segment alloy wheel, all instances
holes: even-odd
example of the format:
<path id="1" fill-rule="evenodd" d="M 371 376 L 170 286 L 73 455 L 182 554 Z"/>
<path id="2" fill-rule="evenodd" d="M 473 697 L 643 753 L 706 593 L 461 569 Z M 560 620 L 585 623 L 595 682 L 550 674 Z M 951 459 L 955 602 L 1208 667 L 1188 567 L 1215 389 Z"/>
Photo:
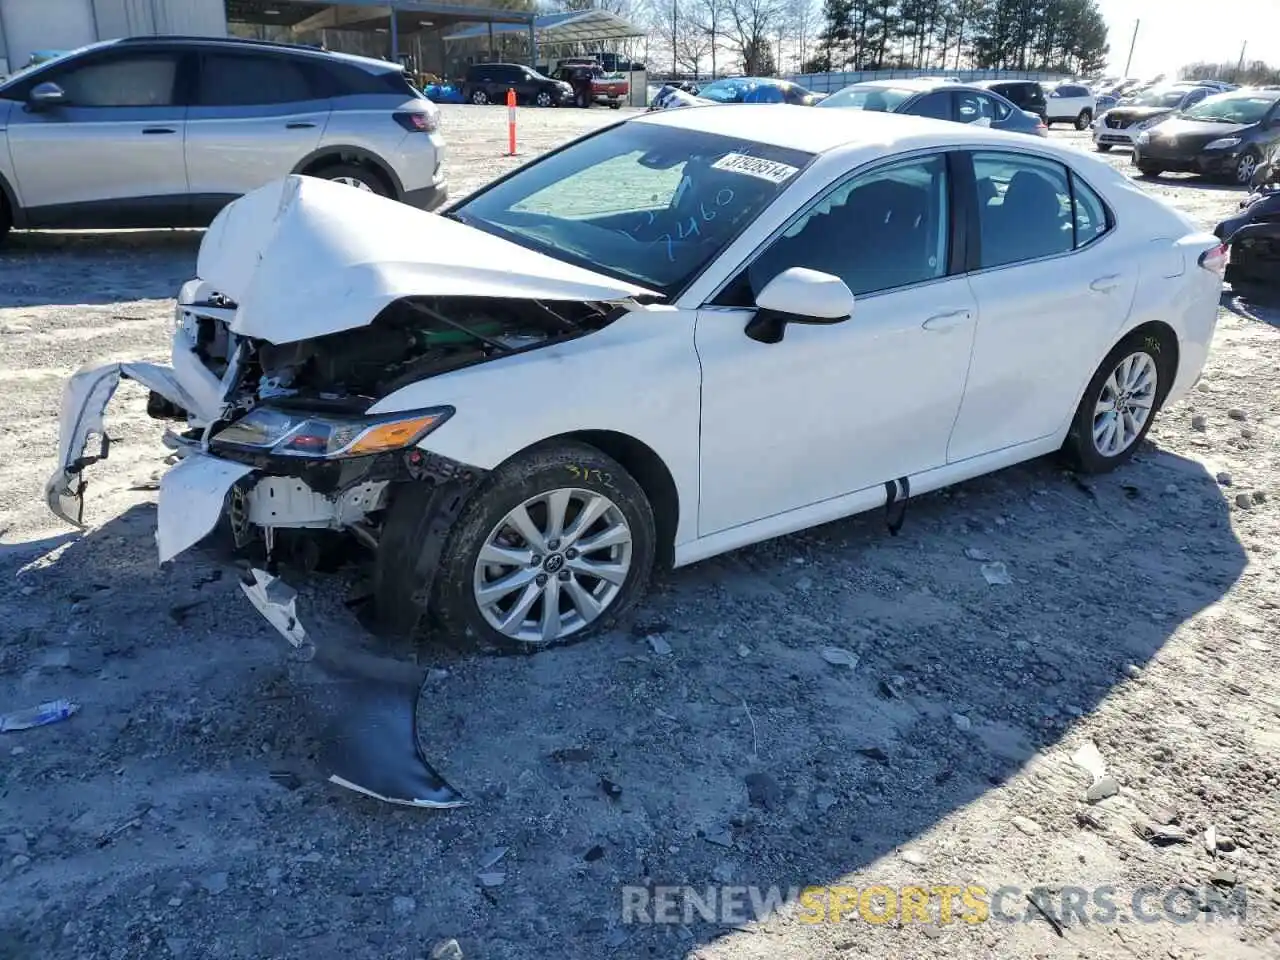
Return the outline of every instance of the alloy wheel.
<path id="1" fill-rule="evenodd" d="M 549 93 L 545 91 L 542 91 L 537 94 L 536 102 L 539 107 L 550 107 L 552 103 L 552 99 Z"/>
<path id="2" fill-rule="evenodd" d="M 611 499 L 594 491 L 577 488 L 558 488 L 528 499 L 509 512 L 489 533 L 479 551 L 473 574 L 473 596 L 480 613 L 493 628 L 514 639 L 536 646 L 546 645 L 581 630 L 600 617 L 617 598 L 630 573 L 634 537 L 625 516 Z"/>
<path id="3" fill-rule="evenodd" d="M 485 92 L 481 90 L 476 90 L 472 96 L 472 102 L 476 105 L 486 105 L 488 102 L 488 98 Z"/>
<path id="4" fill-rule="evenodd" d="M 1092 435 L 1095 449 L 1104 457 L 1115 457 L 1127 450 L 1137 440 L 1153 411 L 1158 383 L 1158 372 L 1155 360 L 1147 353 L 1135 352 L 1122 359 L 1104 382 L 1094 410 Z"/>
<path id="5" fill-rule="evenodd" d="M 356 177 L 348 176 L 339 176 L 332 178 L 333 182 L 356 188 L 361 191 L 373 193 L 376 192 L 368 183 Z"/>
<path id="6" fill-rule="evenodd" d="M 1246 153 L 1240 157 L 1237 164 L 1236 173 L 1236 182 L 1243 184 L 1249 184 L 1258 166 L 1258 161 L 1254 154 L 1250 153 Z"/>

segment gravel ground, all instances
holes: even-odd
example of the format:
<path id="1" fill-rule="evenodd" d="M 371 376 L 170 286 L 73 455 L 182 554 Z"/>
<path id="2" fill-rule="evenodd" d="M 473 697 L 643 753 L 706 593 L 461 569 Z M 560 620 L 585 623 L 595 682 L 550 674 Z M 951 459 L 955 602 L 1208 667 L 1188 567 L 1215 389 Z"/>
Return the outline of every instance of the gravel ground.
<path id="1" fill-rule="evenodd" d="M 67 696 L 84 705 L 68 722 L 0 737 L 0 958 L 298 957 L 465 958 L 1046 957 L 1274 958 L 1280 950 L 1280 627 L 1280 408 L 1280 315 L 1225 296 L 1206 377 L 1188 400 L 1164 413 L 1132 466 L 1082 485 L 1049 462 L 1030 463 L 913 502 L 901 537 L 888 537 L 877 515 L 852 518 L 671 573 L 626 628 L 596 641 L 530 658 L 482 658 L 428 645 L 419 656 L 433 670 L 419 707 L 426 753 L 475 804 L 439 812 L 392 808 L 319 782 L 317 709 L 330 689 L 312 666 L 300 664 L 237 592 L 233 565 L 211 546 L 158 569 L 152 535 L 162 451 L 139 389 L 125 384 L 114 407 L 112 458 L 92 475 L 84 536 L 71 535 L 43 507 L 40 488 L 53 467 L 60 383 L 87 360 L 166 356 L 172 292 L 192 273 L 198 232 L 15 235 L 0 254 L 0 378 L 7 400 L 0 424 L 0 710 Z M 845 922 L 815 923 L 803 904 L 752 920 L 747 886 L 900 886 L 1017 887 L 991 906 L 1013 921 L 946 922 L 933 895 L 929 917 L 873 923 L 846 907 Z M 445 108 L 453 188 L 460 193 L 506 170 L 504 110 Z M 354 572 L 300 578 L 302 616 L 323 647 L 373 648 L 344 601 Z M 617 115 L 609 111 L 521 111 L 521 153 L 530 156 Z M 1147 186 L 1210 226 L 1236 204 L 1239 191 L 1171 177 Z M 663 916 L 660 887 L 726 885 L 731 904 L 711 921 L 679 901 Z M 1102 886 L 1120 910 L 1071 913 L 1063 901 Z M 1084 135 L 1055 130 L 1053 136 L 1088 150 Z M 1245 911 L 1243 922 L 1217 917 L 1222 904 Z M 1145 890 L 1141 917 L 1128 910 L 1134 890 Z M 1023 897 L 1035 889 L 1052 923 Z"/>

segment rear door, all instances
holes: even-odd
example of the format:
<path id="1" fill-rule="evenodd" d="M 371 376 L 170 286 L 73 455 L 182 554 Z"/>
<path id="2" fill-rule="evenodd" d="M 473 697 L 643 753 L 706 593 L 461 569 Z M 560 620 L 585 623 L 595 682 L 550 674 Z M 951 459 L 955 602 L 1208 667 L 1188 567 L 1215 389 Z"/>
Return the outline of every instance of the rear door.
<path id="1" fill-rule="evenodd" d="M 1074 411 L 1085 383 L 1117 338 L 1130 311 L 1146 239 L 1126 248 L 1127 239 L 1113 229 L 1113 219 L 1097 193 L 1058 161 L 1011 150 L 974 152 L 971 156 L 977 184 L 978 251 L 968 278 L 978 305 L 977 330 L 964 398 L 948 446 L 947 461 L 955 462 L 1047 437 L 1059 430 Z"/>
<path id="2" fill-rule="evenodd" d="M 188 115 L 185 162 L 195 216 L 206 219 L 231 200 L 288 173 L 318 145 L 330 113 L 330 102 L 319 72 L 301 56 L 209 49 L 200 54 L 196 91 Z"/>
<path id="3" fill-rule="evenodd" d="M 183 101 L 185 56 L 179 51 L 152 50 L 111 51 L 81 58 L 39 78 L 63 87 L 66 103 L 36 110 L 14 109 L 10 113 L 7 137 L 21 201 L 33 226 L 180 226 L 186 209 L 187 182 L 182 158 L 186 108 Z"/>

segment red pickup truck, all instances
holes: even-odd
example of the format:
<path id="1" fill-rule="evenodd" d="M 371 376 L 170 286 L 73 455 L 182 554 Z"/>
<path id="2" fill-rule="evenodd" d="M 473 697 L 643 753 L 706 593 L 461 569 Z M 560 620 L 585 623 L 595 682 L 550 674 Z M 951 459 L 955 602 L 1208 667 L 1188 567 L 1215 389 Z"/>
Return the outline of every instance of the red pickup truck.
<path id="1" fill-rule="evenodd" d="M 618 109 L 629 94 L 629 82 L 625 77 L 608 75 L 597 62 L 584 62 L 562 61 L 555 75 L 557 79 L 567 82 L 575 89 L 575 104 L 581 107 L 588 107 L 594 102 L 607 103 L 612 109 Z"/>

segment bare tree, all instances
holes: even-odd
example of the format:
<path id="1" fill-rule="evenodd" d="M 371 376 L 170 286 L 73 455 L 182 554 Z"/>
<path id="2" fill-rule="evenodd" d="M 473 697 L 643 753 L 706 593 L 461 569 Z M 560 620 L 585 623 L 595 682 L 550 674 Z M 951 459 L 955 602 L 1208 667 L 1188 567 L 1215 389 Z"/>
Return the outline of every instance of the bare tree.
<path id="1" fill-rule="evenodd" d="M 713 79 L 718 71 L 718 53 L 725 26 L 725 14 L 726 0 L 687 0 L 690 12 L 690 19 L 707 39 L 711 73 Z"/>
<path id="2" fill-rule="evenodd" d="M 749 75 L 768 75 L 777 71 L 771 40 L 776 34 L 778 24 L 783 18 L 786 0 L 725 0 L 726 36 L 729 46 L 737 52 L 742 61 L 744 72 Z"/>

